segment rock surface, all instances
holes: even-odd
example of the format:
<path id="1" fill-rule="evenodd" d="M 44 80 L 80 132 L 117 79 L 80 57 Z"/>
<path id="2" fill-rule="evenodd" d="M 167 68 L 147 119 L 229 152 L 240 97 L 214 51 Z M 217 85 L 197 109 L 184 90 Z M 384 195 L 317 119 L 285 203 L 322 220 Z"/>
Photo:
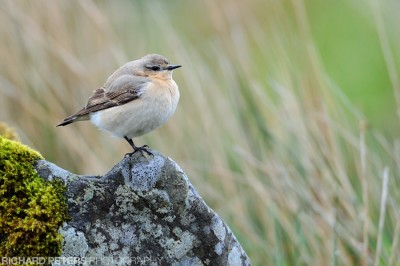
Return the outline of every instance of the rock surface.
<path id="1" fill-rule="evenodd" d="M 154 157 L 145 158 L 139 155 L 127 156 L 110 170 L 106 175 L 98 177 L 92 176 L 80 176 L 70 173 L 47 161 L 39 161 L 35 167 L 39 175 L 46 179 L 61 178 L 68 186 L 67 196 L 69 211 L 72 219 L 60 229 L 64 237 L 62 256 L 70 259 L 70 261 L 63 261 L 56 265 L 76 265 L 82 262 L 87 265 L 250 265 L 250 260 L 228 227 L 216 213 L 208 207 L 194 189 L 185 174 L 174 161 L 154 151 Z M 73 258 L 81 259 L 73 262 Z"/>

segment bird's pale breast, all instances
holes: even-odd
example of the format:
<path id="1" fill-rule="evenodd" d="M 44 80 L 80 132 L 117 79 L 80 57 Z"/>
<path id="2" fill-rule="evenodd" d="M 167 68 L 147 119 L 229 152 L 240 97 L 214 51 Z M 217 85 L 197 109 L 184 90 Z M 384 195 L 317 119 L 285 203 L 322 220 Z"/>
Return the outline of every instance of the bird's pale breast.
<path id="1" fill-rule="evenodd" d="M 91 114 L 91 122 L 101 129 L 109 132 L 118 137 L 126 137 L 131 138 L 143 135 L 157 128 L 166 122 L 174 113 L 179 99 L 179 91 L 176 83 L 172 80 L 165 81 L 161 80 L 157 80 L 152 82 L 145 88 L 141 97 L 125 104 L 107 109 Z"/>

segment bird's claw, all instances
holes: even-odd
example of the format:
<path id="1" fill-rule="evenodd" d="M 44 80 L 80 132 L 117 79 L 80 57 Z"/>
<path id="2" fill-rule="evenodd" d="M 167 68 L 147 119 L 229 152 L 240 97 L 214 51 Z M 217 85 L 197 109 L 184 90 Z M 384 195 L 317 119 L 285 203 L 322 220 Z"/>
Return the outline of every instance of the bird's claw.
<path id="1" fill-rule="evenodd" d="M 154 154 L 149 150 L 149 146 L 147 145 L 146 145 L 139 147 L 135 147 L 133 152 L 127 153 L 126 152 L 125 156 L 133 156 L 136 152 L 140 152 L 140 154 L 144 157 L 146 157 L 144 153 L 148 153 L 147 154 L 152 156 L 154 159 Z"/>
<path id="2" fill-rule="evenodd" d="M 133 151 L 133 153 L 140 152 L 140 153 L 143 157 L 144 155 L 145 157 L 144 152 L 148 154 L 149 155 L 151 155 L 154 159 L 154 154 L 149 150 L 149 146 L 147 145 L 143 145 L 145 146 L 137 147 L 137 149 Z"/>

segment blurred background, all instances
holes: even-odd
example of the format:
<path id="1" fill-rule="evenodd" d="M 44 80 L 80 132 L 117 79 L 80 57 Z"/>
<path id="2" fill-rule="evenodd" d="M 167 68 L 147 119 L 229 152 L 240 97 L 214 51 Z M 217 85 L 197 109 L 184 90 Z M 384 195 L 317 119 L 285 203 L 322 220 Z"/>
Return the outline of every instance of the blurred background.
<path id="1" fill-rule="evenodd" d="M 74 173 L 103 175 L 131 149 L 124 140 L 109 137 L 86 121 L 61 128 L 55 127 L 62 119 L 83 107 L 92 92 L 103 84 L 108 76 L 121 65 L 149 53 L 158 53 L 184 68 L 174 71 L 174 78 L 180 88 L 181 98 L 175 115 L 164 127 L 134 141 L 139 145 L 148 144 L 171 158 L 181 166 L 207 204 L 220 214 L 231 228 L 255 265 L 377 265 L 400 265 L 399 249 L 400 225 L 400 184 L 399 177 L 400 155 L 399 133 L 400 87 L 399 76 L 400 48 L 400 3 L 394 0 L 368 1 L 266 0 L 144 1 L 37 1 L 3 0 L 0 4 L 0 120 L 15 128 L 22 142 L 36 149 L 48 160 Z"/>

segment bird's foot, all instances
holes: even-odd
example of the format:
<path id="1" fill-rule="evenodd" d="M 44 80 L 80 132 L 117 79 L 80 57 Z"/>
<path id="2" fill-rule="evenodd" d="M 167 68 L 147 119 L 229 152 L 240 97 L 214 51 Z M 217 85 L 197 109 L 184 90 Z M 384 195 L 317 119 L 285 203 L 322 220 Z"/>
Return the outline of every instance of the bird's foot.
<path id="1" fill-rule="evenodd" d="M 144 145 L 140 147 L 136 147 L 136 148 L 133 152 L 133 153 L 140 152 L 141 155 L 144 156 L 144 152 L 153 157 L 154 159 L 154 155 L 150 150 L 148 145 Z"/>
<path id="2" fill-rule="evenodd" d="M 133 149 L 133 152 L 125 154 L 125 156 L 133 156 L 136 152 L 140 152 L 140 154 L 144 157 L 145 157 L 144 152 L 150 155 L 154 158 L 154 156 L 152 152 L 150 150 L 148 145 L 144 145 L 140 147 L 135 146 L 135 143 L 134 145 L 133 140 L 125 136 L 124 137 L 124 138 L 130 145 Z"/>
<path id="3" fill-rule="evenodd" d="M 144 157 L 146 157 L 144 153 L 146 153 L 154 158 L 154 155 L 150 150 L 148 145 L 143 145 L 145 146 L 137 147 L 133 147 L 133 152 L 125 154 L 125 156 L 132 156 L 136 153 L 138 152 Z"/>

